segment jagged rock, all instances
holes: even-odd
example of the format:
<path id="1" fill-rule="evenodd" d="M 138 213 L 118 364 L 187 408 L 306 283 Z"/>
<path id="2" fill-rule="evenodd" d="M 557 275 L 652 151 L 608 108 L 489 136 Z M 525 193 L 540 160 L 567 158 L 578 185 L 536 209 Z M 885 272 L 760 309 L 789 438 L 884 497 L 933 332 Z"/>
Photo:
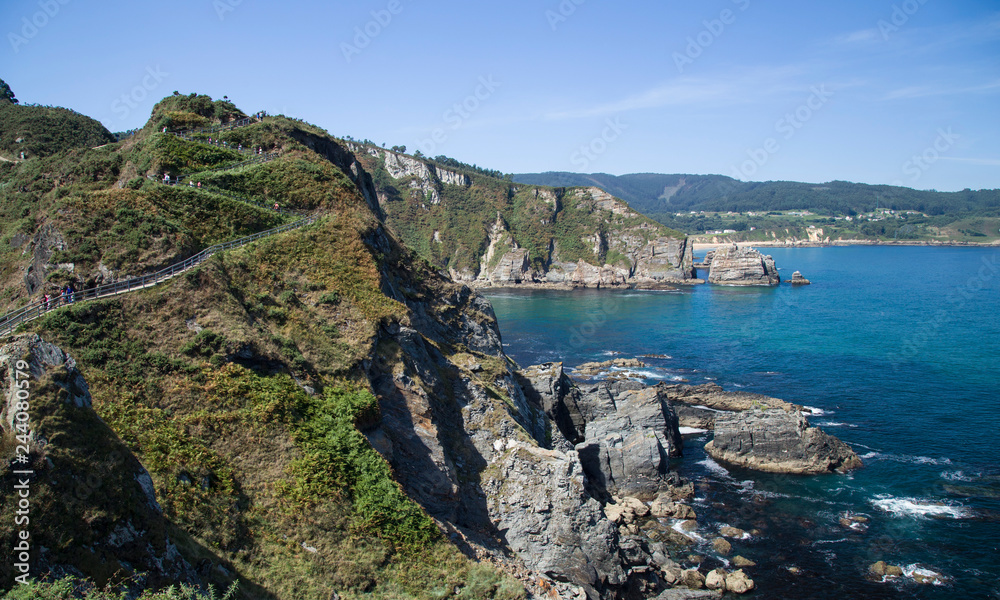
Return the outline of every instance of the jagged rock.
<path id="1" fill-rule="evenodd" d="M 466 187 L 470 186 L 472 182 L 471 178 L 467 175 L 458 173 L 440 168 L 441 167 L 435 167 L 435 173 L 440 181 L 445 184 Z"/>
<path id="2" fill-rule="evenodd" d="M 562 438 L 572 446 L 584 440 L 585 422 L 578 405 L 580 391 L 563 370 L 563 363 L 546 363 L 525 368 L 518 373 L 519 381 L 528 399 L 541 406 L 546 414 L 562 435 Z M 554 436 L 554 442 L 559 436 Z"/>
<path id="3" fill-rule="evenodd" d="M 726 578 L 727 574 L 725 570 L 718 568 L 720 569 L 715 569 L 708 573 L 705 580 L 705 586 L 710 590 L 725 590 L 726 584 Z"/>
<path id="4" fill-rule="evenodd" d="M 667 485 L 667 471 L 668 459 L 681 455 L 682 443 L 676 417 L 667 398 L 655 388 L 632 382 L 601 382 L 582 390 L 579 406 L 586 422 L 585 441 L 576 446 L 590 482 L 601 494 L 626 495 L 644 499 L 653 498 Z"/>
<path id="5" fill-rule="evenodd" d="M 704 447 L 713 458 L 748 468 L 770 472 L 812 474 L 851 470 L 862 466 L 861 460 L 848 445 L 816 428 L 812 428 L 800 413 L 777 410 L 755 409 L 741 413 L 719 414 L 715 419 L 715 438 Z"/>
<path id="6" fill-rule="evenodd" d="M 742 569 L 730 573 L 726 577 L 726 589 L 731 592 L 738 594 L 744 594 L 755 588 L 753 580 L 746 576 Z"/>
<path id="7" fill-rule="evenodd" d="M 717 250 L 712 261 L 708 281 L 713 284 L 747 286 L 772 286 L 780 283 L 780 277 L 772 258 L 750 248 L 740 248 L 734 244 Z"/>
<path id="8" fill-rule="evenodd" d="M 669 384 L 662 383 L 658 385 L 665 391 L 672 402 L 681 427 L 686 427 L 709 430 L 714 428 L 715 420 L 720 411 L 745 411 L 755 407 L 764 407 L 788 410 L 802 411 L 803 407 L 775 398 L 747 392 L 727 391 L 717 384 L 711 383 L 699 385 Z"/>
<path id="9" fill-rule="evenodd" d="M 636 368 L 643 368 L 648 365 L 637 359 L 625 359 L 619 358 L 601 362 L 592 362 L 581 364 L 573 369 L 575 374 L 586 376 L 598 376 L 606 373 L 615 368 L 623 369 Z"/>
<path id="10" fill-rule="evenodd" d="M 583 471 L 575 456 L 543 449 L 521 442 L 514 442 L 491 465 L 484 474 L 483 488 L 498 530 L 504 531 L 507 543 L 532 569 L 545 573 L 557 574 L 578 585 L 597 586 L 604 584 L 618 585 L 624 581 L 625 576 L 616 552 L 614 526 L 602 513 L 600 504 L 586 493 L 583 481 Z"/>

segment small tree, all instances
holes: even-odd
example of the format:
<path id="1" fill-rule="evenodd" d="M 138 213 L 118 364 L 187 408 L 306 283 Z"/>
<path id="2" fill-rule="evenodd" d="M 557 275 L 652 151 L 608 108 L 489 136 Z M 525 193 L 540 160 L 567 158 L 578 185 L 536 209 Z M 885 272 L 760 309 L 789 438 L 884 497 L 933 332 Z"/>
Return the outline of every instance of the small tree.
<path id="1" fill-rule="evenodd" d="M 13 104 L 18 104 L 19 102 L 16 98 L 10 87 L 0 78 L 0 100 L 6 100 Z"/>

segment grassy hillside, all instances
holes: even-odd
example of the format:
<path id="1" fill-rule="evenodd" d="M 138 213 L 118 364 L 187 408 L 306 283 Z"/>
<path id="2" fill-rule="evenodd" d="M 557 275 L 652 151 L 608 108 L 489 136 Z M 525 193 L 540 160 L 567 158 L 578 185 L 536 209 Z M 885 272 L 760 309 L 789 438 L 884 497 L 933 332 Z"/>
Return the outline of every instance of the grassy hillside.
<path id="1" fill-rule="evenodd" d="M 364 194 L 365 177 L 352 174 L 350 154 L 318 128 L 280 116 L 212 136 L 236 145 L 261 146 L 281 155 L 269 163 L 225 170 L 243 159 L 235 152 L 161 133 L 162 127 L 227 122 L 244 113 L 201 96 L 173 96 L 158 104 L 148 125 L 136 137 L 100 148 L 60 149 L 49 156 L 0 167 L 0 310 L 9 310 L 71 281 L 77 288 L 149 272 L 215 244 L 274 226 L 288 218 L 212 191 L 216 190 L 319 215 L 316 224 L 213 257 L 205 264 L 153 289 L 63 308 L 25 326 L 72 355 L 89 383 L 97 415 L 151 474 L 171 539 L 183 556 L 221 590 L 238 580 L 238 597 L 291 599 L 368 598 L 520 598 L 521 585 L 487 565 L 470 562 L 440 532 L 432 519 L 397 484 L 392 470 L 362 433 L 379 421 L 379 408 L 363 366 L 378 358 L 391 375 L 403 359 L 380 354 L 380 335 L 390 323 L 408 323 L 418 299 L 436 319 L 460 318 L 436 306 L 438 298 L 453 297 L 459 289 L 387 234 Z M 69 502 L 70 486 L 56 487 L 36 508 L 41 538 L 51 539 L 49 563 L 70 565 L 100 586 L 130 582 L 127 558 L 95 537 L 96 505 Z M 79 423 L 63 417 L 47 422 L 49 438 L 82 452 L 96 452 L 89 441 L 72 437 Z M 164 173 L 195 173 L 204 188 L 169 187 L 153 181 Z M 96 544 L 101 561 L 82 562 L 77 554 L 84 544 Z M 14 532 L 8 519 L 0 523 L 0 544 L 11 548 Z M 475 354 L 455 339 L 434 342 L 454 353 Z M 0 512 L 6 513 L 14 496 L 6 481 L 0 493 Z M 101 497 L 119 503 L 113 480 L 99 486 Z M 0 587 L 11 587 L 11 565 L 0 564 Z M 9 459 L 14 449 L 5 439 L 0 454 Z M 128 508 L 111 504 L 106 516 Z M 26 271 L 37 274 L 32 286 L 25 278 Z M 386 289 L 405 290 L 390 298 Z"/>

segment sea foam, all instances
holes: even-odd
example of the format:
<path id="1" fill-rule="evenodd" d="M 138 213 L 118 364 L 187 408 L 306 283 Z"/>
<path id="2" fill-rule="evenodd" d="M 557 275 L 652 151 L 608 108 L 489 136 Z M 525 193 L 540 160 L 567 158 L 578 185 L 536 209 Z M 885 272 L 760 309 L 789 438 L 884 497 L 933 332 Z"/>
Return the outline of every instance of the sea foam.
<path id="1" fill-rule="evenodd" d="M 899 497 L 883 494 L 870 501 L 875 506 L 893 515 L 903 517 L 921 517 L 962 519 L 972 517 L 972 511 L 962 505 L 946 504 L 929 500 L 915 498 Z"/>

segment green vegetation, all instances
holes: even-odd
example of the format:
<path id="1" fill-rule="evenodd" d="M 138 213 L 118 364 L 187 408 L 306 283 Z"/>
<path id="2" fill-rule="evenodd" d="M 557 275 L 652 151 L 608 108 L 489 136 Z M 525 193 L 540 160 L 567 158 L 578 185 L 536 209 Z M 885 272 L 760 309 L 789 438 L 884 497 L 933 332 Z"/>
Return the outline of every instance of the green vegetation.
<path id="1" fill-rule="evenodd" d="M 616 176 L 604 174 L 586 175 L 560 172 L 516 175 L 515 181 L 533 185 L 595 185 L 627 201 L 632 208 L 668 226 L 693 234 L 703 234 L 707 231 L 756 227 L 758 235 L 742 234 L 731 238 L 752 241 L 789 237 L 808 239 L 807 226 L 825 226 L 825 233 L 833 238 L 890 240 L 991 241 L 999 238 L 997 229 L 985 230 L 963 227 L 960 222 L 966 219 L 1000 218 L 1000 190 L 965 191 L 948 193 L 882 185 L 876 186 L 837 181 L 817 185 L 793 182 L 742 182 L 722 176 L 639 174 Z M 792 213 L 811 212 L 815 218 L 801 219 Z"/>
<path id="2" fill-rule="evenodd" d="M 55 311 L 26 326 L 74 356 L 89 385 L 95 410 L 67 406 L 55 380 L 32 389 L 56 469 L 45 476 L 71 482 L 97 472 L 100 484 L 78 502 L 69 497 L 70 486 L 49 485 L 37 498 L 39 536 L 53 564 L 70 564 L 94 582 L 83 597 L 116 599 L 125 594 L 159 600 L 194 597 L 198 592 L 153 577 L 136 591 L 126 561 L 154 559 L 152 550 L 132 556 L 104 543 L 116 525 L 127 521 L 162 542 L 168 538 L 191 565 L 208 568 L 204 581 L 223 591 L 238 582 L 232 598 L 328 599 L 335 591 L 341 598 L 512 599 L 525 596 L 519 583 L 490 566 L 472 563 L 438 532 L 437 526 L 394 480 L 392 470 L 362 433 L 379 421 L 379 408 L 360 365 L 374 356 L 380 330 L 410 318 L 408 307 L 383 292 L 389 280 L 409 297 L 431 302 L 443 283 L 426 263 L 388 237 L 340 160 L 346 153 L 320 129 L 282 116 L 218 134 L 229 141 L 281 152 L 278 161 L 225 171 L 241 157 L 216 147 L 161 134 L 161 126 L 216 124 L 243 115 L 232 106 L 203 97 L 177 95 L 159 103 L 149 124 L 133 138 L 98 149 L 68 149 L 19 164 L 0 163 L 0 293 L 9 307 L 24 302 L 23 272 L 34 257 L 23 250 L 49 244 L 51 252 L 38 261 L 74 263 L 73 271 L 54 269 L 41 289 L 72 279 L 80 288 L 92 282 L 101 267 L 127 273 L 146 273 L 218 242 L 275 226 L 283 217 L 211 192 L 212 188 L 286 206 L 324 211 L 316 224 L 221 254 L 158 287 L 99 301 L 81 302 Z M 14 588 L 8 597 L 63 597 L 86 583 L 73 579 Z M 165 186 L 146 180 L 146 174 L 199 169 L 209 190 Z M 143 465 L 151 475 L 162 516 L 150 511 L 132 476 Z M 10 523 L 0 523 L 0 543 L 10 548 L 14 532 Z M 0 581 L 11 581 L 10 564 L 0 565 Z M 5 487 L 0 509 L 13 497 Z"/>
<path id="3" fill-rule="evenodd" d="M 468 186 L 444 184 L 434 180 L 425 181 L 415 176 L 395 178 L 386 170 L 383 157 L 377 159 L 366 152 L 358 152 L 358 158 L 372 175 L 376 187 L 386 200 L 381 204 L 388 221 L 407 245 L 436 267 L 476 274 L 490 243 L 490 234 L 500 214 L 502 226 L 506 229 L 493 257 L 494 264 L 515 245 L 528 251 L 528 260 L 536 271 L 545 271 L 553 260 L 572 262 L 583 260 L 595 265 L 612 264 L 630 266 L 627 258 L 622 252 L 611 252 L 594 241 L 622 239 L 626 231 L 643 242 L 658 237 L 684 237 L 681 233 L 659 226 L 651 220 L 636 213 L 618 214 L 598 204 L 586 189 L 557 189 L 514 185 L 511 180 L 502 174 L 440 156 L 427 163 L 468 176 L 472 183 Z"/>
<path id="4" fill-rule="evenodd" d="M 78 598 L 91 600 L 232 600 L 238 587 L 235 583 L 220 596 L 211 585 L 208 590 L 189 585 L 171 586 L 161 591 L 145 591 L 136 597 L 127 589 L 116 590 L 112 585 L 99 589 L 90 582 L 70 576 L 50 582 L 32 580 L 26 584 L 17 586 L 2 596 L 0 600 L 74 600 Z"/>
<path id="5" fill-rule="evenodd" d="M 27 159 L 49 156 L 62 151 L 77 148 L 87 148 L 114 142 L 114 136 L 102 125 L 97 121 L 68 109 L 55 107 L 17 104 L 9 101 L 10 97 L 5 97 L 0 103 L 0 155 L 12 159 L 19 159 L 22 151 Z M 1 87 L 0 94 L 4 94 Z"/>

